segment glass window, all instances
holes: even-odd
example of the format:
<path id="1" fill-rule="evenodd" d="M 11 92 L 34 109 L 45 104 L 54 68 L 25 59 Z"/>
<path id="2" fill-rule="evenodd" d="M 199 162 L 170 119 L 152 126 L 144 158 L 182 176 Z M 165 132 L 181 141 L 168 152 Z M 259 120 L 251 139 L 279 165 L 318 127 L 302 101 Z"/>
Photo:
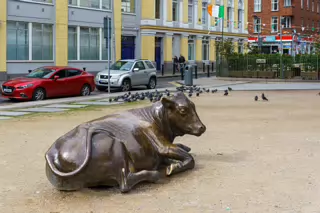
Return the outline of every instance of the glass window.
<path id="1" fill-rule="evenodd" d="M 161 8 L 161 4 L 160 0 L 155 0 L 155 17 L 156 19 L 160 19 L 160 13 L 161 9 L 159 8 Z"/>
<path id="2" fill-rule="evenodd" d="M 209 40 L 208 38 L 204 38 L 202 41 L 202 60 L 209 60 Z"/>
<path id="3" fill-rule="evenodd" d="M 135 13 L 135 0 L 122 0 L 122 12 L 133 13 Z"/>
<path id="4" fill-rule="evenodd" d="M 82 74 L 82 71 L 76 70 L 67 70 L 67 76 L 70 77 L 77 76 Z"/>
<path id="5" fill-rule="evenodd" d="M 261 1 L 263 0 L 254 0 L 254 12 L 261 12 Z"/>
<path id="6" fill-rule="evenodd" d="M 304 0 L 301 0 L 301 9 L 305 8 L 304 7 Z"/>
<path id="7" fill-rule="evenodd" d="M 272 17 L 272 22 L 271 31 L 272 33 L 277 32 L 278 32 L 278 17 Z"/>
<path id="8" fill-rule="evenodd" d="M 283 23 L 282 21 L 283 25 L 283 28 L 291 28 L 291 17 L 290 16 L 286 16 L 284 17 L 283 18 Z"/>
<path id="9" fill-rule="evenodd" d="M 232 20 L 232 8 L 231 7 L 227 7 L 227 26 L 229 29 L 229 27 L 233 25 L 229 22 Z"/>
<path id="10" fill-rule="evenodd" d="M 67 70 L 62 70 L 58 71 L 58 72 L 53 75 L 55 76 L 59 76 L 59 79 L 67 77 Z"/>
<path id="11" fill-rule="evenodd" d="M 310 0 L 307 0 L 307 9 L 309 9 L 309 4 Z"/>
<path id="12" fill-rule="evenodd" d="M 111 10 L 111 0 L 102 0 L 102 7 L 100 8 L 107 10 Z"/>
<path id="13" fill-rule="evenodd" d="M 254 33 L 261 33 L 261 18 L 257 17 L 255 17 L 254 20 Z"/>
<path id="14" fill-rule="evenodd" d="M 32 28 L 32 60 L 53 60 L 53 38 L 52 25 L 36 23 L 33 23 Z"/>
<path id="15" fill-rule="evenodd" d="M 314 0 L 312 0 L 312 12 L 314 12 Z"/>
<path id="16" fill-rule="evenodd" d="M 320 2 L 318 0 L 317 7 L 317 13 L 319 13 L 320 11 Z"/>
<path id="17" fill-rule="evenodd" d="M 28 23 L 24 22 L 14 22 L 8 21 L 7 24 L 7 60 L 29 60 L 29 38 L 28 27 Z"/>
<path id="18" fill-rule="evenodd" d="M 279 9 L 279 0 L 271 0 L 271 11 L 278 11 Z"/>
<path id="19" fill-rule="evenodd" d="M 287 7 L 291 6 L 291 0 L 284 0 L 284 6 Z"/>
<path id="20" fill-rule="evenodd" d="M 99 32 L 98 28 L 87 28 L 81 27 L 80 30 L 80 60 L 99 60 L 99 44 L 100 46 L 99 37 Z"/>
<path id="21" fill-rule="evenodd" d="M 153 64 L 149 61 L 145 61 L 145 62 L 150 69 L 151 69 L 155 68 Z"/>
<path id="22" fill-rule="evenodd" d="M 195 42 L 193 37 L 189 37 L 188 42 L 188 60 L 195 60 Z"/>
<path id="23" fill-rule="evenodd" d="M 188 21 L 189 23 L 193 23 L 193 0 L 188 0 Z"/>
<path id="24" fill-rule="evenodd" d="M 77 31 L 76 27 L 68 27 L 68 60 L 77 60 Z"/>
<path id="25" fill-rule="evenodd" d="M 31 1 L 39 2 L 52 3 L 52 0 L 33 0 Z"/>
<path id="26" fill-rule="evenodd" d="M 139 61 L 138 63 L 137 61 L 134 67 L 135 68 L 139 68 L 139 70 L 144 70 L 145 68 L 145 67 L 142 61 Z"/>
<path id="27" fill-rule="evenodd" d="M 80 0 L 80 5 L 78 6 L 85 7 L 96 8 L 100 8 L 100 0 Z"/>
<path id="28" fill-rule="evenodd" d="M 126 71 L 130 71 L 132 67 L 134 62 L 128 61 L 119 61 L 115 62 L 115 63 L 111 65 L 110 69 L 113 70 Z"/>
<path id="29" fill-rule="evenodd" d="M 207 10 L 207 3 L 202 3 L 202 23 L 203 25 L 207 24 L 208 15 Z"/>
<path id="30" fill-rule="evenodd" d="M 48 69 L 44 67 L 40 67 L 35 69 L 25 77 L 29 78 L 50 78 L 51 76 L 56 70 Z"/>
<path id="31" fill-rule="evenodd" d="M 173 21 L 179 21 L 179 5 L 177 0 L 172 0 L 172 15 Z"/>
<path id="32" fill-rule="evenodd" d="M 243 11 L 240 9 L 238 9 L 238 28 L 241 29 L 242 28 L 242 24 L 243 16 L 242 17 Z"/>
<path id="33" fill-rule="evenodd" d="M 73 5 L 77 6 L 77 0 L 68 0 L 69 5 Z"/>

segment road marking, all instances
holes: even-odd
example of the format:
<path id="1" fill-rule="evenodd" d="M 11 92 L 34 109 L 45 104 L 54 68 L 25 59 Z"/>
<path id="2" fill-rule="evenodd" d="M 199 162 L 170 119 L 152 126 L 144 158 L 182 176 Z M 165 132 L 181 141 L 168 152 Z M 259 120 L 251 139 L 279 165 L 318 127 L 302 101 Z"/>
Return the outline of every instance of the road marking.
<path id="1" fill-rule="evenodd" d="M 173 82 L 168 82 L 168 83 L 177 87 L 181 87 L 179 86 L 184 85 L 180 83 L 175 81 L 171 81 Z"/>

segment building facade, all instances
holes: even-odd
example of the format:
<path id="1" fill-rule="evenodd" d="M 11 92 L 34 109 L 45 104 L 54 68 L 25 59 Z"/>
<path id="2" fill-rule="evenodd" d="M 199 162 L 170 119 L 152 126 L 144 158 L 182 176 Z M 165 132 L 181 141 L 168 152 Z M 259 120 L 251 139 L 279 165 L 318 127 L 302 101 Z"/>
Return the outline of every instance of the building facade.
<path id="1" fill-rule="evenodd" d="M 231 39 L 235 42 L 235 51 L 243 51 L 242 45 L 247 41 L 247 0 L 119 0 L 115 1 L 109 0 L 1 0 L 0 4 L 0 81 L 16 76 L 20 76 L 37 67 L 47 65 L 72 66 L 81 68 L 85 67 L 90 72 L 96 72 L 106 68 L 108 59 L 103 27 L 103 18 L 107 16 L 112 17 L 114 28 L 111 44 L 111 60 L 134 58 L 140 58 L 152 60 L 156 63 L 159 71 L 163 63 L 166 70 L 172 71 L 172 58 L 181 54 L 191 63 L 215 62 L 216 58 L 215 42 L 221 38 L 222 22 L 216 24 L 217 20 L 209 16 L 207 9 L 208 4 L 225 5 L 224 38 Z"/>
<path id="2" fill-rule="evenodd" d="M 302 0 L 298 1 L 286 0 L 282 1 L 276 0 L 249 0 L 248 5 L 248 19 L 249 43 L 255 46 L 258 46 L 258 37 L 260 37 L 262 41 L 261 50 L 264 53 L 274 53 L 281 52 L 281 47 L 280 43 L 282 42 L 283 46 L 283 53 L 286 54 L 312 53 L 313 49 L 312 38 L 314 34 L 319 33 L 320 29 L 320 0 Z M 280 31 L 282 32 L 282 40 L 280 36 Z M 282 25 L 282 30 L 280 28 Z"/>

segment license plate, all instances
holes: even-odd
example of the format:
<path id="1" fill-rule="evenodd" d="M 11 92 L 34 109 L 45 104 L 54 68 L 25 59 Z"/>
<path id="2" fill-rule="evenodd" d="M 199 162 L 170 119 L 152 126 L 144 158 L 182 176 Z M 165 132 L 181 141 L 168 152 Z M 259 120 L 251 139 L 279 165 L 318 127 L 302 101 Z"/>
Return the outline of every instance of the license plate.
<path id="1" fill-rule="evenodd" d="M 13 92 L 12 91 L 12 89 L 4 88 L 3 91 L 9 93 Z"/>
<path id="2" fill-rule="evenodd" d="M 108 82 L 108 80 L 101 80 L 98 82 L 105 84 L 109 83 Z"/>

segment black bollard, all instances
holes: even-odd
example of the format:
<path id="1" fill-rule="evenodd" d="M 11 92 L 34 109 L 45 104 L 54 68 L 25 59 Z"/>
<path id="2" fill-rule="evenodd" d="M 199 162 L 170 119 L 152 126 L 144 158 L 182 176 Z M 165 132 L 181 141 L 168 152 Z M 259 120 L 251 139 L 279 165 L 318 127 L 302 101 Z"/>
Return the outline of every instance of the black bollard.
<path id="1" fill-rule="evenodd" d="M 83 67 L 83 70 L 86 71 L 86 67 Z"/>
<path id="2" fill-rule="evenodd" d="M 213 61 L 211 66 L 212 72 L 214 72 L 214 63 Z"/>
<path id="3" fill-rule="evenodd" d="M 196 64 L 194 68 L 195 74 L 195 79 L 199 78 L 198 77 L 198 72 L 197 74 L 198 71 L 197 66 Z"/>
<path id="4" fill-rule="evenodd" d="M 210 77 L 210 65 L 208 63 L 207 68 L 207 77 Z"/>
<path id="5" fill-rule="evenodd" d="M 33 70 L 28 70 L 29 73 L 33 72 L 31 71 Z"/>
<path id="6" fill-rule="evenodd" d="M 205 72 L 205 63 L 203 63 L 202 69 L 203 67 L 203 72 Z"/>
<path id="7" fill-rule="evenodd" d="M 162 64 L 161 68 L 162 76 L 164 76 L 164 64 Z"/>
<path id="8" fill-rule="evenodd" d="M 173 72 L 172 72 L 174 76 L 176 68 L 176 64 L 174 62 L 173 65 Z"/>
<path id="9" fill-rule="evenodd" d="M 181 75 L 181 80 L 184 80 L 184 66 L 182 65 L 180 69 Z"/>

